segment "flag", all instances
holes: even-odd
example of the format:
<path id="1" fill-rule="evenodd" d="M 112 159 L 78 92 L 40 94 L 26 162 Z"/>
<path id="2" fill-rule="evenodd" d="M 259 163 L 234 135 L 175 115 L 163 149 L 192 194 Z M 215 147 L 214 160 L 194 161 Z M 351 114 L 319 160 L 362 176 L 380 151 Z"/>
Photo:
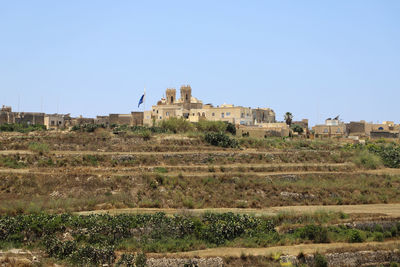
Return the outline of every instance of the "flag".
<path id="1" fill-rule="evenodd" d="M 143 94 L 140 99 L 138 105 L 138 109 L 139 107 L 144 101 L 145 94 Z"/>

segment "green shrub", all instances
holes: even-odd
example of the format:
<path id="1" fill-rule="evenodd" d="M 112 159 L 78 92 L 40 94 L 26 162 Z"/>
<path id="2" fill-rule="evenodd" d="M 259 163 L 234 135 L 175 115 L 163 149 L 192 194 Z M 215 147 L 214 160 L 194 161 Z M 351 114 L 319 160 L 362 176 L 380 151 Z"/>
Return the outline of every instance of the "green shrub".
<path id="1" fill-rule="evenodd" d="M 396 226 L 393 226 L 390 231 L 392 236 L 393 237 L 399 236 L 398 235 L 398 230 Z"/>
<path id="2" fill-rule="evenodd" d="M 140 135 L 143 139 L 145 141 L 147 141 L 151 139 L 151 136 L 152 134 L 150 130 L 145 130 L 141 132 Z"/>
<path id="3" fill-rule="evenodd" d="M 102 124 L 84 124 L 80 125 L 74 125 L 71 130 L 71 131 L 75 131 L 88 132 L 90 133 L 95 131 L 97 128 L 106 128 L 106 125 Z"/>
<path id="4" fill-rule="evenodd" d="M 202 120 L 204 121 L 199 121 L 196 125 L 197 130 L 203 132 L 225 132 L 227 128 L 227 124 L 221 121 L 212 121 Z"/>
<path id="5" fill-rule="evenodd" d="M 49 152 L 50 148 L 49 150 L 49 144 L 41 143 L 34 142 L 29 144 L 28 149 L 33 152 L 40 153 L 38 154 L 42 155 Z"/>
<path id="6" fill-rule="evenodd" d="M 85 162 L 92 166 L 97 166 L 98 164 L 98 160 L 97 156 L 93 155 L 84 155 L 83 158 L 83 162 Z"/>
<path id="7" fill-rule="evenodd" d="M 372 235 L 374 236 L 374 241 L 383 242 L 384 240 L 384 234 L 381 232 L 376 232 Z"/>
<path id="8" fill-rule="evenodd" d="M 320 226 L 312 224 L 307 226 L 296 229 L 296 233 L 300 238 L 307 239 L 314 241 L 314 243 L 328 243 L 329 241 L 327 229 L 321 226 Z"/>
<path id="9" fill-rule="evenodd" d="M 382 166 L 382 162 L 379 156 L 375 155 L 372 153 L 366 150 L 362 150 L 358 152 L 357 152 L 353 159 L 353 162 L 359 167 L 363 167 L 369 169 L 376 169 Z"/>
<path id="10" fill-rule="evenodd" d="M 120 259 L 119 260 L 116 264 L 116 266 L 136 267 L 143 267 L 147 266 L 147 258 L 145 254 L 140 252 L 135 254 L 122 254 Z"/>
<path id="11" fill-rule="evenodd" d="M 14 168 L 12 169 L 22 168 L 26 166 L 26 164 L 17 160 L 15 157 L 9 156 L 1 156 L 0 159 L 0 166 L 8 168 Z"/>
<path id="12" fill-rule="evenodd" d="M 391 143 L 387 144 L 386 142 L 382 143 L 368 143 L 367 145 L 357 144 L 348 144 L 343 148 L 346 150 L 350 150 L 355 149 L 360 151 L 360 153 L 365 149 L 370 152 L 374 154 L 379 156 L 382 162 L 386 167 L 395 168 L 400 168 L 400 146 L 397 144 Z"/>
<path id="13" fill-rule="evenodd" d="M 226 132 L 233 134 L 231 135 L 236 135 L 236 126 L 232 123 L 229 122 L 227 123 Z"/>
<path id="14" fill-rule="evenodd" d="M 168 170 L 164 167 L 155 167 L 154 170 L 154 172 L 161 173 L 168 173 Z"/>
<path id="15" fill-rule="evenodd" d="M 15 123 L 17 124 L 10 124 L 6 123 L 0 125 L 0 132 L 18 132 L 25 133 L 33 131 L 42 131 L 46 130 L 46 127 L 43 125 L 35 125 L 21 124 Z"/>
<path id="16" fill-rule="evenodd" d="M 194 127 L 192 123 L 191 123 L 187 120 L 183 118 L 179 118 L 173 117 L 172 118 L 163 120 L 160 122 L 159 126 L 163 129 L 170 132 L 175 133 L 181 133 L 190 131 L 194 129 Z"/>
<path id="17" fill-rule="evenodd" d="M 294 131 L 292 132 L 296 132 L 300 134 L 303 133 L 304 130 L 303 129 L 300 125 L 297 124 L 293 124 L 289 127 Z"/>
<path id="18" fill-rule="evenodd" d="M 216 146 L 224 147 L 226 148 L 231 147 L 229 148 L 234 148 L 238 147 L 238 143 L 236 139 L 232 138 L 231 138 L 227 135 L 221 132 L 218 133 L 210 132 L 205 134 L 205 141 L 210 144 Z"/>
<path id="19" fill-rule="evenodd" d="M 392 168 L 400 168 L 400 146 L 391 144 L 386 146 L 381 145 L 381 147 L 378 153 L 382 160 L 385 166 Z"/>
<path id="20" fill-rule="evenodd" d="M 348 236 L 348 241 L 351 243 L 359 243 L 365 241 L 365 236 L 358 230 L 353 229 L 349 231 Z"/>
<path id="21" fill-rule="evenodd" d="M 327 267 L 328 265 L 327 258 L 326 260 L 325 256 L 319 253 L 316 253 L 314 256 L 314 262 L 316 267 Z"/>

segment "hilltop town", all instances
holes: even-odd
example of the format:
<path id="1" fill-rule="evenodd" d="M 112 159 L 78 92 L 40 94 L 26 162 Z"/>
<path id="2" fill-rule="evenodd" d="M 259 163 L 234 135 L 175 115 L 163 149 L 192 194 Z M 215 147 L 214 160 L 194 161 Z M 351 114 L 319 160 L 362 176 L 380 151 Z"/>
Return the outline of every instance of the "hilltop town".
<path id="1" fill-rule="evenodd" d="M 296 122 L 289 111 L 280 123 L 273 109 L 266 107 L 253 108 L 223 104 L 218 106 L 204 103 L 193 96 L 191 86 L 183 85 L 178 96 L 175 88 L 167 88 L 164 96 L 148 110 L 126 114 L 111 114 L 94 118 L 72 117 L 68 114 L 50 114 L 31 112 L 14 112 L 11 107 L 3 106 L 0 112 L 0 265 L 11 266 L 149 266 L 153 267 L 216 266 L 366 266 L 370 264 L 385 265 L 400 261 L 399 241 L 400 237 L 400 158 L 399 125 L 389 122 L 374 124 L 362 121 L 344 123 L 337 117 L 327 119 L 324 125 L 309 126 L 307 118 Z"/>
<path id="2" fill-rule="evenodd" d="M 68 114 L 48 114 L 36 112 L 13 112 L 11 107 L 3 105 L 0 111 L 0 124 L 10 124 L 45 125 L 46 129 L 66 129 L 78 126 L 91 124 L 102 125 L 108 127 L 112 125 L 149 126 L 155 125 L 164 120 L 171 118 L 183 118 L 190 122 L 209 121 L 220 121 L 232 123 L 236 126 L 238 135 L 262 138 L 271 137 L 280 137 L 297 136 L 307 138 L 348 138 L 354 140 L 365 138 L 377 139 L 382 138 L 399 139 L 400 125 L 390 121 L 384 121 L 380 123 L 369 123 L 364 120 L 356 122 L 352 121 L 345 123 L 339 117 L 326 119 L 325 124 L 310 126 L 307 119 L 293 122 L 291 118 L 282 122 L 277 121 L 275 111 L 270 108 L 254 108 L 224 104 L 217 106 L 206 104 L 192 95 L 192 89 L 190 85 L 184 85 L 180 87 L 180 97 L 177 98 L 176 88 L 168 88 L 165 92 L 165 97 L 161 98 L 151 109 L 143 112 L 132 112 L 128 114 L 110 114 L 106 116 L 96 116 L 96 118 L 72 117 Z"/>

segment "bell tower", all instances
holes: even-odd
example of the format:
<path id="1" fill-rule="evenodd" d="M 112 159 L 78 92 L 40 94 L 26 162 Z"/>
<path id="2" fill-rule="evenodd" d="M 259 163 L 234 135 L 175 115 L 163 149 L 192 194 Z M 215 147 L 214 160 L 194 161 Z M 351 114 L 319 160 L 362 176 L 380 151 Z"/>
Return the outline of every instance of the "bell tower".
<path id="1" fill-rule="evenodd" d="M 185 103 L 191 103 L 191 96 L 192 90 L 190 86 L 191 85 L 183 85 L 180 87 L 180 91 L 182 102 Z"/>
<path id="2" fill-rule="evenodd" d="M 170 105 L 174 104 L 176 101 L 176 89 L 174 88 L 167 88 L 166 91 L 166 96 L 167 104 Z"/>

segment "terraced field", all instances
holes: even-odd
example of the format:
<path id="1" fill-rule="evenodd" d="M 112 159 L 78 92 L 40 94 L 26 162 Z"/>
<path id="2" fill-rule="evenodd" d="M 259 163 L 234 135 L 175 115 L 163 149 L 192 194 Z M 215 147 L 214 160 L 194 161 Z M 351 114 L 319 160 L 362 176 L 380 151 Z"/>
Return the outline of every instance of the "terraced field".
<path id="1" fill-rule="evenodd" d="M 210 212 L 244 214 L 263 218 L 288 217 L 293 218 L 285 222 L 280 221 L 275 225 L 279 233 L 288 234 L 312 221 L 327 226 L 370 222 L 374 225 L 383 225 L 388 222 L 394 227 L 400 216 L 400 170 L 385 168 L 371 169 L 354 164 L 354 152 L 343 149 L 341 143 L 329 141 L 295 141 L 291 140 L 267 143 L 260 146 L 252 146 L 247 143 L 235 149 L 221 148 L 208 145 L 199 137 L 163 134 L 154 135 L 147 141 L 139 137 L 115 135 L 106 131 L 94 133 L 58 133 L 0 134 L 0 213 L 9 215 L 28 214 L 43 212 L 60 214 L 70 212 L 84 216 L 91 214 L 140 214 L 164 212 L 169 216 L 175 214 L 183 216 L 201 216 Z M 184 249 L 176 246 L 166 250 L 149 249 L 139 246 L 120 246 L 118 251 L 127 252 L 143 251 L 154 257 L 231 257 L 238 257 L 231 265 L 242 264 L 247 260 L 240 253 L 266 258 L 253 261 L 254 265 L 266 266 L 280 263 L 267 255 L 279 252 L 307 253 L 342 247 L 340 238 L 332 237 L 329 244 L 304 245 L 306 249 L 290 250 L 290 245 L 300 246 L 304 243 L 314 242 L 286 237 L 270 244 L 262 242 L 255 243 L 234 239 L 208 250 L 196 251 L 205 248 L 210 244 L 193 244 Z M 390 250 L 400 244 L 396 235 L 382 237 L 382 241 L 390 242 Z M 373 230 L 365 241 L 373 242 L 375 234 Z M 32 148 L 32 143 L 39 144 L 39 149 Z M 318 216 L 325 216 L 323 221 L 318 221 Z M 236 249 L 224 249 L 227 245 Z M 313 220 L 304 219 L 306 215 Z"/>

